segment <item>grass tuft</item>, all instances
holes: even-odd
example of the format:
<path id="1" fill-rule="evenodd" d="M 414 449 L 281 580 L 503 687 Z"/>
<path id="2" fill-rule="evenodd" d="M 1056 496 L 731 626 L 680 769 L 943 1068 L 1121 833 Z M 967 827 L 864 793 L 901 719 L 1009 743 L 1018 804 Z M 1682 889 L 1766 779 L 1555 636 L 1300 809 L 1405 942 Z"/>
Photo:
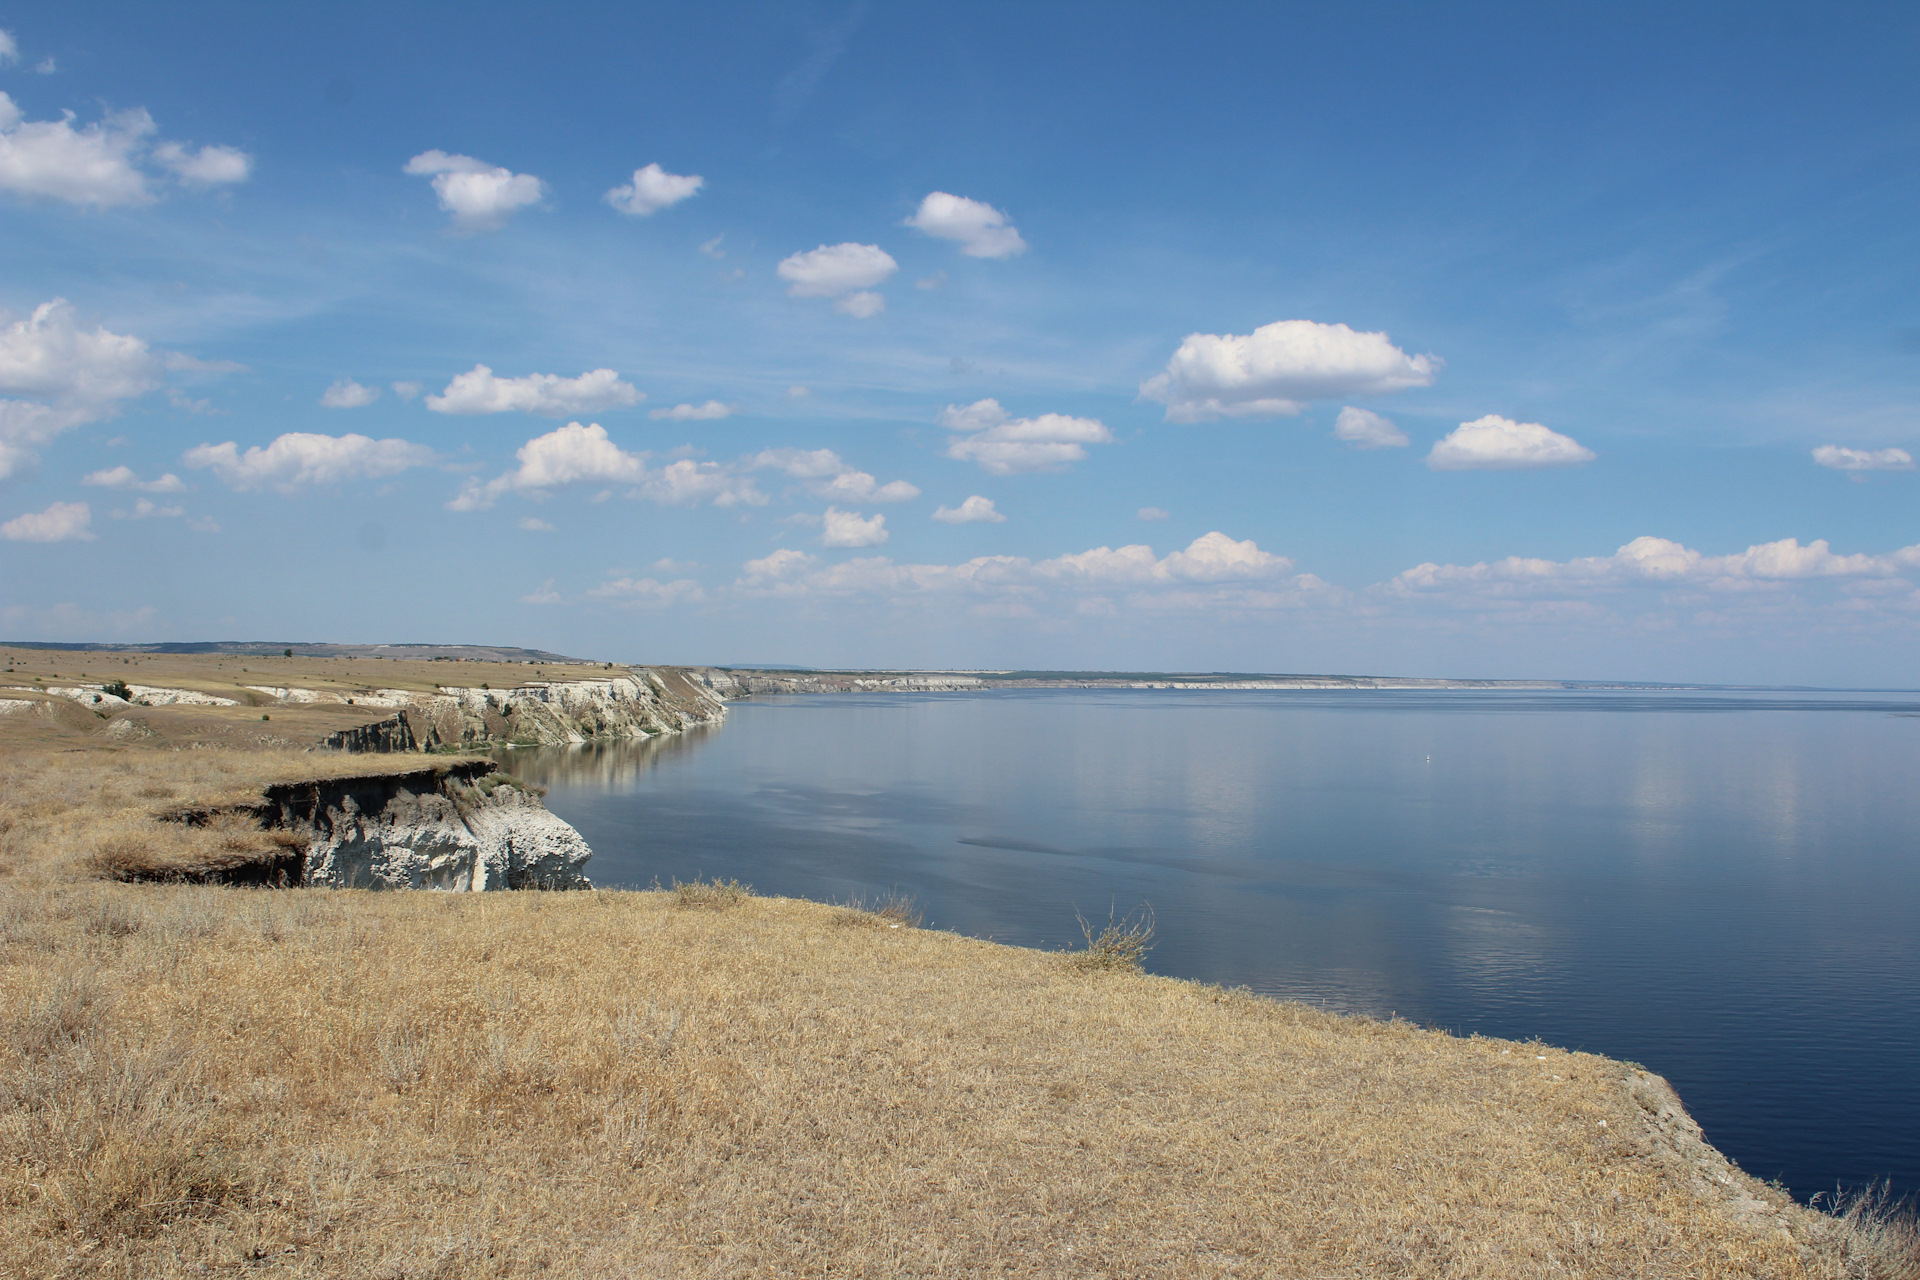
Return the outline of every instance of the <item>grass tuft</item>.
<path id="1" fill-rule="evenodd" d="M 1070 962 L 1077 968 L 1093 971 L 1138 971 L 1151 947 L 1155 932 L 1155 916 L 1150 904 L 1143 904 L 1123 917 L 1116 916 L 1111 906 L 1108 921 L 1096 934 L 1093 923 L 1076 912 L 1076 918 L 1086 940 L 1086 949 L 1069 952 Z"/>
<path id="2" fill-rule="evenodd" d="M 681 908 L 724 910 L 737 906 L 752 895 L 752 887 L 734 879 L 723 880 L 717 876 L 708 882 L 697 878 L 689 882 L 673 881 L 670 892 L 674 906 Z"/>
<path id="3" fill-rule="evenodd" d="M 835 923 L 847 926 L 881 928 L 918 928 L 924 921 L 924 911 L 912 896 L 894 889 L 870 901 L 856 895 L 843 905 L 839 914 L 834 917 Z"/>

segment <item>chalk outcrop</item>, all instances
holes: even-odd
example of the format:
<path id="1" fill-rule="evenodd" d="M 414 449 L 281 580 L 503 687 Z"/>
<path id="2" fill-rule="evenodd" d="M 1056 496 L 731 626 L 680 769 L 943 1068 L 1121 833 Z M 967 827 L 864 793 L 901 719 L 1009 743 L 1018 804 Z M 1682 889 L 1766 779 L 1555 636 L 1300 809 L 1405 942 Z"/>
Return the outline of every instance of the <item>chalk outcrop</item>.
<path id="1" fill-rule="evenodd" d="M 432 693 L 400 689 L 370 689 L 350 695 L 324 690 L 252 686 L 253 691 L 285 704 L 334 703 L 395 710 L 398 717 L 328 743 L 346 750 L 402 750 L 497 744 L 562 745 L 606 738 L 641 738 L 674 733 L 723 719 L 729 696 L 685 669 L 639 668 L 616 676 L 562 681 L 529 681 L 507 688 L 447 686 Z"/>
<path id="2" fill-rule="evenodd" d="M 370 889 L 429 889 L 451 891 L 590 888 L 584 868 L 592 852 L 579 832 L 544 807 L 537 793 L 483 761 L 461 761 L 407 772 L 324 779 L 267 787 L 260 802 L 214 810 L 185 810 L 167 816 L 188 824 L 230 831 L 235 818 L 250 819 L 259 836 L 246 838 L 249 850 L 202 875 L 158 869 L 128 878 L 206 879 L 220 882 Z"/>

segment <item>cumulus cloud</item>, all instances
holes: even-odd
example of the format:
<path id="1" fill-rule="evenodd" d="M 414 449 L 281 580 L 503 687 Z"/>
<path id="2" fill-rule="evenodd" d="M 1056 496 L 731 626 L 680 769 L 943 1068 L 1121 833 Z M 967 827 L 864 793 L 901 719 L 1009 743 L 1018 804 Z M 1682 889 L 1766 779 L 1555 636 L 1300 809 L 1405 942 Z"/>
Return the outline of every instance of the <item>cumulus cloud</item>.
<path id="1" fill-rule="evenodd" d="M 0 28 L 0 66 L 8 66 L 18 61 L 19 55 L 17 41 L 11 32 Z"/>
<path id="2" fill-rule="evenodd" d="M 884 297 L 870 290 L 898 270 L 898 263 L 880 247 L 848 242 L 793 254 L 779 263 L 776 269 L 778 277 L 788 283 L 789 296 L 839 298 L 835 308 L 858 318 L 867 318 L 884 310 Z"/>
<path id="3" fill-rule="evenodd" d="M 508 491 L 542 495 L 556 488 L 583 483 L 630 486 L 630 496 L 672 504 L 691 504 L 706 501 L 721 506 L 764 504 L 765 500 L 750 479 L 716 463 L 681 459 L 658 469 L 648 466 L 648 454 L 621 450 L 600 425 L 573 422 L 530 440 L 515 453 L 520 466 L 484 484 L 471 479 L 460 494 L 446 505 L 450 510 L 465 511 L 487 509 Z"/>
<path id="4" fill-rule="evenodd" d="M 0 91 L 0 190 L 20 196 L 100 208 L 151 203 L 156 197 L 153 186 L 157 176 L 149 166 L 156 165 L 182 183 L 204 187 L 244 181 L 249 175 L 252 160 L 243 152 L 228 147 L 204 146 L 195 151 L 175 142 L 156 142 L 157 124 L 143 108 L 112 113 L 97 122 L 76 128 L 71 111 L 58 120 L 28 121 L 10 96 Z"/>
<path id="5" fill-rule="evenodd" d="M 516 523 L 517 527 L 523 531 L 532 532 L 549 532 L 554 530 L 555 526 L 544 520 L 531 516 L 523 516 Z"/>
<path id="6" fill-rule="evenodd" d="M 1522 423 L 1495 414 L 1462 424 L 1432 447 L 1426 463 L 1433 470 L 1510 469 L 1535 469 L 1585 464 L 1597 455 L 1574 440 L 1537 423 Z"/>
<path id="7" fill-rule="evenodd" d="M 802 596 L 807 595 L 909 597 L 940 594 L 973 597 L 988 608 L 1043 606 L 1055 600 L 1104 608 L 1102 593 L 1119 592 L 1130 603 L 1141 608 L 1283 608 L 1328 595 L 1330 588 L 1311 575 L 1294 575 L 1289 559 L 1264 552 L 1256 544 L 1213 531 L 1180 550 L 1158 558 L 1148 546 L 1104 547 L 1039 561 L 1015 556 L 982 556 L 959 564 L 899 564 L 881 556 L 827 564 L 808 554 L 785 548 L 748 564 L 733 588 L 742 595 Z"/>
<path id="8" fill-rule="evenodd" d="M 546 187 L 540 179 L 528 174 L 519 174 L 465 155 L 430 150 L 410 158 L 403 170 L 407 175 L 429 176 L 441 208 L 452 215 L 456 227 L 465 231 L 495 230 L 520 209 L 543 200 Z"/>
<path id="9" fill-rule="evenodd" d="M 202 444 L 186 451 L 182 459 L 189 468 L 209 469 L 232 489 L 243 491 L 271 488 L 287 493 L 303 487 L 360 479 L 378 479 L 437 460 L 432 449 L 397 438 L 378 440 L 352 433 L 337 437 L 314 433 L 285 433 L 263 447 L 255 446 L 241 452 L 235 443 Z"/>
<path id="10" fill-rule="evenodd" d="M 1359 449 L 1395 448 L 1408 446 L 1410 442 L 1406 434 L 1387 418 L 1364 409 L 1349 406 L 1341 408 L 1335 423 L 1335 437 Z"/>
<path id="11" fill-rule="evenodd" d="M 319 402 L 324 408 L 349 409 L 363 407 L 372 403 L 380 397 L 378 389 L 360 384 L 350 379 L 342 378 L 335 381 L 322 393 Z"/>
<path id="12" fill-rule="evenodd" d="M 487 414 L 516 411 L 552 417 L 591 413 L 636 405 L 646 397 L 612 369 L 601 368 L 570 378 L 538 373 L 515 378 L 499 378 L 485 364 L 476 364 L 475 368 L 453 378 L 441 394 L 426 396 L 426 406 L 435 412 L 451 414 Z"/>
<path id="13" fill-rule="evenodd" d="M 1752 546 L 1741 552 L 1712 556 L 1668 539 L 1642 535 L 1608 555 L 1560 561 L 1513 556 L 1497 561 L 1463 565 L 1425 563 L 1400 573 L 1386 586 L 1400 595 L 1460 593 L 1495 596 L 1617 589 L 1634 586 L 1692 586 L 1718 590 L 1736 590 L 1754 585 L 1814 579 L 1893 578 L 1920 568 L 1920 544 L 1882 555 L 1836 554 L 1824 538 L 1802 546 L 1796 537 Z"/>
<path id="14" fill-rule="evenodd" d="M 1141 384 L 1140 397 L 1166 405 L 1167 421 L 1196 423 L 1222 417 L 1261 417 L 1299 414 L 1309 401 L 1334 397 L 1376 395 L 1432 384 L 1444 362 L 1431 355 L 1410 356 L 1393 345 L 1384 332 L 1359 332 L 1343 324 L 1326 324 L 1305 320 L 1285 320 L 1262 326 L 1249 335 L 1189 334 L 1161 373 Z"/>
<path id="15" fill-rule="evenodd" d="M 72 306 L 58 297 L 37 307 L 29 317 L 0 328 L 0 481 L 34 464 L 37 449 L 73 426 L 113 418 L 123 402 L 161 387 L 163 361 L 139 338 L 111 332 L 100 326 L 88 331 L 76 324 Z"/>
<path id="16" fill-rule="evenodd" d="M 976 463 L 991 474 L 1002 475 L 1059 468 L 1086 458 L 1085 444 L 1113 442 L 1112 433 L 1098 420 L 1050 413 L 1031 418 L 1012 418 L 995 399 L 988 398 L 963 407 L 948 405 L 937 418 L 938 425 L 961 434 L 950 439 L 947 457 Z"/>
<path id="17" fill-rule="evenodd" d="M 871 473 L 859 470 L 839 457 L 834 451 L 825 449 L 809 450 L 784 448 L 765 450 L 748 458 L 745 465 L 753 469 L 777 469 L 802 482 L 809 491 L 817 496 L 844 501 L 889 503 L 909 500 L 919 496 L 921 491 L 909 482 L 897 480 L 881 485 Z"/>
<path id="18" fill-rule="evenodd" d="M 663 582 L 650 577 L 641 578 L 619 577 L 609 580 L 586 592 L 592 598 L 642 608 L 666 608 L 682 602 L 698 602 L 705 599 L 704 592 L 698 583 L 687 578 Z"/>
<path id="19" fill-rule="evenodd" d="M 394 392 L 402 401 L 409 402 L 418 397 L 424 388 L 422 383 L 416 381 L 404 380 L 392 382 L 391 386 Z"/>
<path id="20" fill-rule="evenodd" d="M 1913 470 L 1915 465 L 1911 455 L 1905 449 L 1891 448 L 1876 450 L 1861 450 L 1834 445 L 1823 445 L 1812 450 L 1813 460 L 1820 466 L 1843 471 L 1856 472 L 1875 470 Z"/>
<path id="21" fill-rule="evenodd" d="M 605 193 L 604 199 L 617 210 L 631 216 L 649 216 L 695 195 L 705 183 L 699 175 L 678 175 L 666 172 L 658 163 L 651 163 L 634 171 L 631 183 L 613 188 Z"/>
<path id="22" fill-rule="evenodd" d="M 734 407 L 713 399 L 699 405 L 684 403 L 668 408 L 660 408 L 649 411 L 649 418 L 656 420 L 687 421 L 707 421 L 724 419 L 734 412 Z"/>
<path id="23" fill-rule="evenodd" d="M 925 197 L 914 215 L 904 223 L 932 236 L 956 242 L 964 255 L 1000 260 L 1024 252 L 1028 246 L 1016 228 L 1009 223 L 1004 213 L 988 204 L 936 190 Z"/>
<path id="24" fill-rule="evenodd" d="M 91 515 L 88 504 L 55 502 L 41 512 L 24 514 L 0 525 L 0 537 L 8 540 L 47 543 L 71 540 L 91 540 L 96 536 L 89 531 Z"/>
<path id="25" fill-rule="evenodd" d="M 858 513 L 829 507 L 822 517 L 822 544 L 829 547 L 848 548 L 868 547 L 884 544 L 889 538 L 883 513 L 864 519 Z"/>
<path id="26" fill-rule="evenodd" d="M 1163 509 L 1151 506 L 1146 506 L 1138 509 L 1136 514 L 1137 518 L 1143 521 L 1162 521 L 1169 518 L 1170 513 Z"/>
<path id="27" fill-rule="evenodd" d="M 932 515 L 932 519 L 943 523 L 956 524 L 984 522 L 993 523 L 1005 522 L 1005 515 L 997 511 L 993 500 L 980 495 L 971 495 L 956 508 L 941 505 Z"/>
<path id="28" fill-rule="evenodd" d="M 81 481 L 82 485 L 151 493 L 166 493 L 183 492 L 187 486 L 176 474 L 167 473 L 152 481 L 141 481 L 135 471 L 124 465 L 93 472 L 83 477 Z"/>

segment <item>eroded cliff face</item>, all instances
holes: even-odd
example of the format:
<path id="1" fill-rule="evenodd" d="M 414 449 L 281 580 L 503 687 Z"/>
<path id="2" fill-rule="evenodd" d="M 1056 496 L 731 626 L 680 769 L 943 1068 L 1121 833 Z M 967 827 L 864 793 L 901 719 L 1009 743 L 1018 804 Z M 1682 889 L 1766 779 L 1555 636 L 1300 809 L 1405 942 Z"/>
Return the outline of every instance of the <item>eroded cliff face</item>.
<path id="1" fill-rule="evenodd" d="M 325 779 L 268 787 L 260 803 L 221 810 L 181 812 L 174 817 L 191 824 L 214 822 L 234 813 L 250 816 L 263 834 L 259 856 L 207 878 L 231 882 L 371 889 L 426 889 L 470 891 L 530 888 L 561 889 L 592 887 L 583 870 L 592 852 L 575 828 L 545 809 L 537 794 L 484 761 L 462 761 L 403 773 Z"/>
<path id="2" fill-rule="evenodd" d="M 692 726 L 717 722 L 725 717 L 725 702 L 746 692 L 722 691 L 685 668 L 644 668 L 602 679 L 524 682 L 509 688 L 444 687 L 434 693 L 395 689 L 371 689 L 352 696 L 351 705 L 396 710 L 392 718 L 333 735 L 326 744 L 339 749 L 385 751 L 495 745 L 562 745 L 602 738 L 640 738 L 682 732 Z M 297 688 L 249 686 L 253 691 L 290 704 L 347 703 L 347 695 Z"/>

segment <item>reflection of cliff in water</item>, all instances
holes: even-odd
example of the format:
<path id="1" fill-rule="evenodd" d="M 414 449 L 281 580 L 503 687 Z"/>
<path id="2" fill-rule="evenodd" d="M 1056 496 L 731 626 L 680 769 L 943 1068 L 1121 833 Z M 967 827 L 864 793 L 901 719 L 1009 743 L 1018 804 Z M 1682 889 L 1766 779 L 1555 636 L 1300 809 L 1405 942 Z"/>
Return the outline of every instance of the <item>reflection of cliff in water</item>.
<path id="1" fill-rule="evenodd" d="M 583 786 L 612 791 L 629 790 L 660 763 L 700 749 L 720 724 L 692 725 L 683 732 L 636 739 L 611 739 L 559 746 L 496 749 L 491 755 L 503 769 L 526 781 L 545 786 Z"/>

